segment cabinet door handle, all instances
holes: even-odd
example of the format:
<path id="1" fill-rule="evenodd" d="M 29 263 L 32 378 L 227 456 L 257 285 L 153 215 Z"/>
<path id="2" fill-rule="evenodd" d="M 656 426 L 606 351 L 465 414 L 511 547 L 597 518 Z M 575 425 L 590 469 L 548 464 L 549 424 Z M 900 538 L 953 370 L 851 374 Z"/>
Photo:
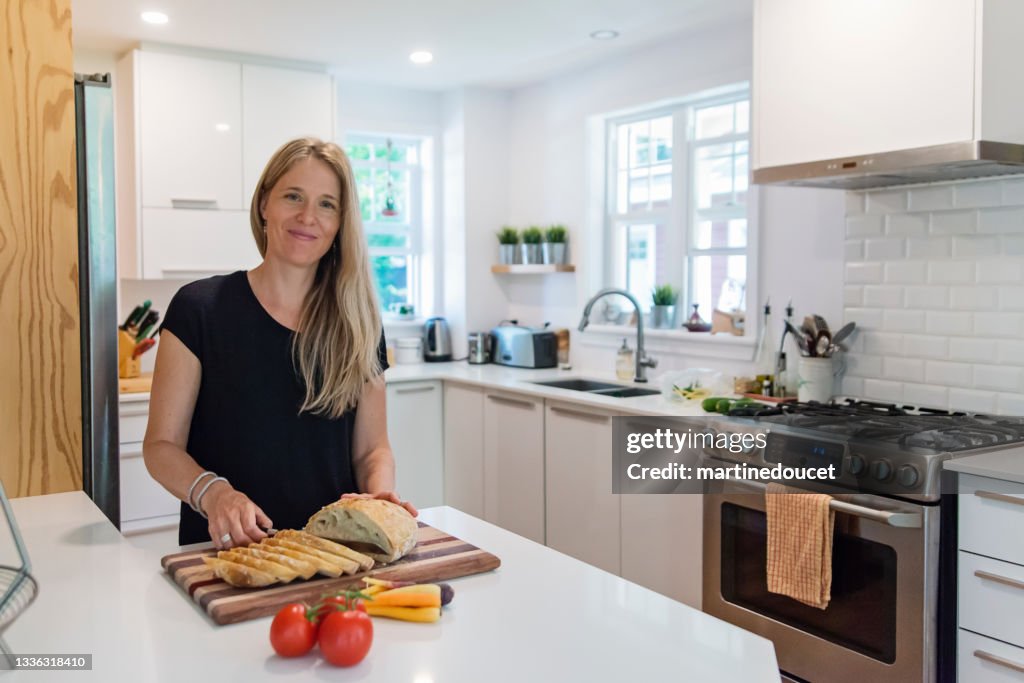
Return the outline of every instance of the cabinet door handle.
<path id="1" fill-rule="evenodd" d="M 507 405 L 533 409 L 536 405 L 533 401 L 518 399 L 514 399 L 502 396 L 490 394 L 487 394 L 487 398 L 498 403 Z"/>
<path id="2" fill-rule="evenodd" d="M 1014 671 L 1024 673 L 1024 665 L 1014 661 L 992 654 L 982 650 L 975 650 L 973 653 L 974 656 L 985 661 L 1010 669 Z"/>
<path id="3" fill-rule="evenodd" d="M 424 386 L 420 386 L 408 388 L 396 388 L 395 393 L 398 394 L 407 394 L 427 392 L 433 391 L 436 387 L 432 385 L 426 385 Z"/>
<path id="4" fill-rule="evenodd" d="M 1015 588 L 1024 590 L 1024 581 L 1011 578 L 981 570 L 975 570 L 974 575 L 979 578 L 1009 586 Z"/>
<path id="5" fill-rule="evenodd" d="M 573 410 L 556 406 L 550 406 L 550 410 L 555 413 L 565 416 L 587 420 L 593 422 L 604 424 L 608 422 L 609 416 L 580 411 Z"/>
<path id="6" fill-rule="evenodd" d="M 208 198 L 187 198 L 183 197 L 179 198 L 175 197 L 170 199 L 173 208 L 182 209 L 217 209 L 217 200 Z"/>
<path id="7" fill-rule="evenodd" d="M 977 490 L 974 493 L 977 497 L 1004 502 L 1020 506 L 1024 506 L 1024 498 L 1014 496 L 1006 494 L 981 490 Z"/>

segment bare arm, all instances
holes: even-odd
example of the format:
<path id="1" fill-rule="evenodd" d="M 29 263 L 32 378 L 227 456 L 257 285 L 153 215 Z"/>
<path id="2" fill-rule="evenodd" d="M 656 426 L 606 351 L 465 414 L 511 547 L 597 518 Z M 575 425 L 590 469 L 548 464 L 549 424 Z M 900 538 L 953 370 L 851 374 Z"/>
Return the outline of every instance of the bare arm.
<path id="1" fill-rule="evenodd" d="M 144 460 L 150 475 L 176 497 L 187 502 L 189 486 L 204 469 L 185 451 L 202 374 L 201 364 L 192 352 L 170 331 L 162 331 L 160 339 L 151 394 L 149 419 L 143 445 Z M 243 494 L 224 482 L 216 482 L 210 486 L 202 500 L 203 511 L 209 516 L 209 530 L 211 538 L 218 547 L 250 543 L 266 536 L 258 526 L 271 527 L 271 520 Z M 208 478 L 200 482 L 192 498 L 209 482 Z M 224 534 L 231 534 L 232 542 L 222 544 L 220 540 Z"/>
<path id="2" fill-rule="evenodd" d="M 395 463 L 387 433 L 385 380 L 382 375 L 366 384 L 361 394 L 356 415 L 353 440 L 353 466 L 359 491 L 372 497 L 382 498 L 404 506 L 413 515 L 417 514 L 415 507 L 407 502 L 403 502 L 395 492 Z"/>

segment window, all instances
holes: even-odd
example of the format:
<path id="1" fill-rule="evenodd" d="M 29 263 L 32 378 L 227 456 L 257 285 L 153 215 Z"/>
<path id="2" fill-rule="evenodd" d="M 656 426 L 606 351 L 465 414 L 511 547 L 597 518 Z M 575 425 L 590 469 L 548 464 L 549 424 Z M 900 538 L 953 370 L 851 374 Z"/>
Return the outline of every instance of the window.
<path id="1" fill-rule="evenodd" d="M 749 95 L 745 89 L 725 96 L 708 97 L 608 122 L 608 181 L 609 281 L 631 292 L 646 310 L 651 306 L 651 290 L 657 285 L 670 284 L 681 291 L 677 324 L 687 317 L 692 304 L 698 304 L 703 319 L 710 320 L 713 308 L 732 310 L 744 307 L 748 267 L 747 209 L 749 130 Z"/>
<path id="2" fill-rule="evenodd" d="M 383 311 L 398 312 L 402 305 L 416 303 L 418 299 L 419 274 L 422 237 L 422 146 L 420 140 L 382 135 L 348 135 L 345 150 L 351 161 L 355 177 L 362 219 L 367 236 L 373 277 Z"/>

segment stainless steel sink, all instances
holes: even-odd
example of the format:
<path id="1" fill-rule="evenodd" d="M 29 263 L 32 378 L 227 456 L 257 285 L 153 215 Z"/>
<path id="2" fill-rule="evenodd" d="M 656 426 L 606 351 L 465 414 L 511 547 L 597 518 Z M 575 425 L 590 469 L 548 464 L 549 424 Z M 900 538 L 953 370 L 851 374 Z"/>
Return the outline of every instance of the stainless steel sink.
<path id="1" fill-rule="evenodd" d="M 623 389 L 621 385 L 576 378 L 572 379 L 560 380 L 541 382 L 532 382 L 536 384 L 549 387 L 578 391 L 592 392 L 593 391 L 615 389 Z"/>
<path id="2" fill-rule="evenodd" d="M 550 387 L 584 392 L 604 396 L 624 398 L 653 395 L 661 392 L 655 390 L 576 378 L 571 379 L 541 382 L 532 382 L 535 384 Z"/>

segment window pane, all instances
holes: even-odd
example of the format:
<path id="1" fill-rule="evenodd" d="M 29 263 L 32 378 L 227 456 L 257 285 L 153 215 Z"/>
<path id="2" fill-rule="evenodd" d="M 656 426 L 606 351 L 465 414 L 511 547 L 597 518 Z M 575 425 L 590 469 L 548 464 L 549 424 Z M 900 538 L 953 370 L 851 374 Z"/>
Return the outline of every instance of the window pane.
<path id="1" fill-rule="evenodd" d="M 630 144 L 630 167 L 644 166 L 650 163 L 650 128 L 649 121 L 628 124 Z"/>
<path id="2" fill-rule="evenodd" d="M 708 255 L 692 258 L 692 275 L 693 291 L 690 298 L 691 302 L 699 305 L 699 311 L 704 320 L 709 320 L 713 310 L 718 307 L 720 298 L 724 293 L 726 299 L 736 299 L 736 288 L 745 288 L 746 278 L 746 255 Z"/>
<path id="3" fill-rule="evenodd" d="M 654 224 L 634 224 L 625 227 L 627 237 L 626 242 L 626 276 L 625 289 L 634 295 L 644 310 L 649 310 L 651 303 L 651 291 L 657 285 L 669 283 L 666 275 L 667 261 L 671 257 L 666 248 L 667 231 L 664 225 Z"/>
<path id="4" fill-rule="evenodd" d="M 410 244 L 409 234 L 400 233 L 379 233 L 371 232 L 367 234 L 367 242 L 369 247 L 392 247 L 407 248 Z"/>
<path id="5" fill-rule="evenodd" d="M 695 168 L 696 182 L 696 202 L 698 210 L 716 207 L 732 206 L 744 203 L 747 186 L 747 141 L 697 147 Z"/>
<path id="6" fill-rule="evenodd" d="M 371 262 L 374 280 L 382 309 L 387 311 L 393 303 L 409 303 L 409 279 L 408 257 L 404 256 L 373 256 Z"/>
<path id="7" fill-rule="evenodd" d="M 745 100 L 736 103 L 736 133 L 745 133 L 749 131 L 749 121 L 750 117 L 749 104 L 749 100 Z"/>
<path id="8" fill-rule="evenodd" d="M 396 144 L 392 142 L 391 159 L 392 162 L 404 162 L 406 159 L 407 145 Z M 387 146 L 386 141 L 374 145 L 374 154 L 376 159 L 382 161 L 387 161 Z"/>
<path id="9" fill-rule="evenodd" d="M 373 219 L 373 188 L 370 169 L 361 168 L 354 171 L 357 192 L 359 200 L 361 216 L 364 221 L 368 221 Z"/>
<path id="10" fill-rule="evenodd" d="M 734 103 L 703 108 L 696 111 L 696 139 L 703 139 L 716 137 L 732 133 L 734 129 Z"/>
<path id="11" fill-rule="evenodd" d="M 388 189 L 388 171 L 377 168 L 374 172 L 374 194 L 375 200 L 373 220 L 403 222 L 408 204 L 408 171 L 390 171 L 390 177 L 392 185 L 390 195 Z M 390 207 L 388 201 L 390 196 L 392 201 Z"/>
<path id="12" fill-rule="evenodd" d="M 370 145 L 361 143 L 347 145 L 345 148 L 346 154 L 353 160 L 370 160 Z"/>
<path id="13" fill-rule="evenodd" d="M 671 197 L 671 164 L 662 164 L 651 167 L 651 201 L 654 206 L 667 206 Z"/>
<path id="14" fill-rule="evenodd" d="M 657 162 L 670 160 L 672 156 L 672 116 L 666 116 L 651 121 L 651 133 L 652 143 L 654 147 L 654 161 Z"/>
<path id="15" fill-rule="evenodd" d="M 629 127 L 621 124 L 617 129 L 617 169 L 627 169 L 629 166 L 629 146 L 630 142 L 629 133 Z"/>
<path id="16" fill-rule="evenodd" d="M 647 208 L 649 197 L 649 168 L 642 168 L 629 171 L 629 209 L 631 210 Z"/>
<path id="17" fill-rule="evenodd" d="M 708 220 L 698 221 L 694 236 L 694 246 L 699 249 L 726 248 L 742 248 L 747 246 L 747 219 L 735 219 L 733 220 Z"/>

